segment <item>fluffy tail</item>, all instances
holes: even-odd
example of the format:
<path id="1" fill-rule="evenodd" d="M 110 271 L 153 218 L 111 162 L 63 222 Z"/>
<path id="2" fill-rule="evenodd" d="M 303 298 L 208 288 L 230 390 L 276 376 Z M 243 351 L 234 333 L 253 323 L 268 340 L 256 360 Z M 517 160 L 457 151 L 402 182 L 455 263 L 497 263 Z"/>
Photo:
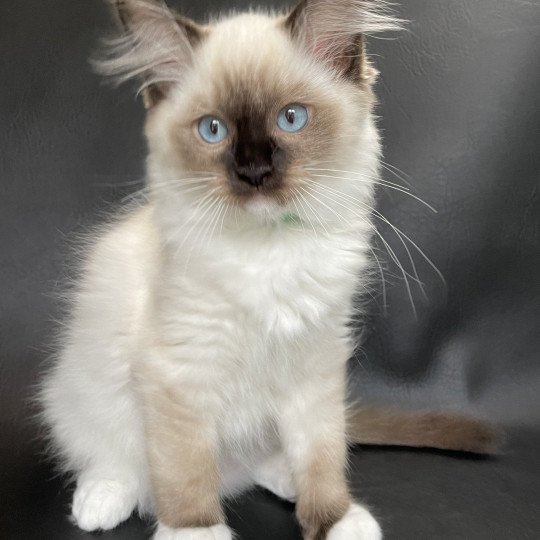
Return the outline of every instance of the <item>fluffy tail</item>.
<path id="1" fill-rule="evenodd" d="M 350 443 L 359 444 L 422 447 L 447 450 L 468 452 L 478 454 L 494 454 L 499 450 L 503 442 L 503 434 L 488 423 L 457 414 L 449 413 L 417 412 L 409 412 L 392 409 L 367 408 L 361 407 L 352 409 L 349 419 L 347 434 Z"/>

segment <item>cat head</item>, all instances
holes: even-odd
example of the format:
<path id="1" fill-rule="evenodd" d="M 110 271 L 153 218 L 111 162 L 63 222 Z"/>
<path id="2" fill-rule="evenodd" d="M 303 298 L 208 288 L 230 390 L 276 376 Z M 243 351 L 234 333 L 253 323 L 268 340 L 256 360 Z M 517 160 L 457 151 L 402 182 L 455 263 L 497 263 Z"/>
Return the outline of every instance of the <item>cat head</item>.
<path id="1" fill-rule="evenodd" d="M 377 75 L 365 53 L 365 34 L 397 29 L 400 23 L 389 14 L 384 2 L 373 0 L 304 0 L 290 13 L 283 15 L 249 13 L 222 18 L 205 25 L 200 25 L 174 12 L 161 1 L 125 0 L 114 2 L 124 33 L 112 43 L 108 56 L 99 65 L 100 70 L 120 81 L 138 79 L 147 109 L 146 134 L 149 145 L 149 180 L 155 189 L 155 196 L 195 214 L 221 207 L 225 213 L 233 209 L 236 216 L 250 216 L 272 222 L 292 213 L 310 222 L 308 214 L 317 212 L 332 220 L 329 210 L 341 215 L 325 201 L 331 192 L 323 189 L 348 189 L 346 183 L 365 175 L 366 182 L 354 182 L 368 194 L 377 173 L 379 146 L 372 119 L 372 85 Z M 331 179 L 332 186 L 323 185 Z"/>

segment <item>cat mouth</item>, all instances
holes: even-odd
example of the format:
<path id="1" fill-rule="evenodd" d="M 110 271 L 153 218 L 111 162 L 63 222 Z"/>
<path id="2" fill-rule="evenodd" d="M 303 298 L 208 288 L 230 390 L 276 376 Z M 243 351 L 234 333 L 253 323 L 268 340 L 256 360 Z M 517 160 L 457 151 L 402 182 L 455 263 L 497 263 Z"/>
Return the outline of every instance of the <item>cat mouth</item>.
<path id="1" fill-rule="evenodd" d="M 230 186 L 234 194 L 238 196 L 250 198 L 255 197 L 275 197 L 283 189 L 283 183 L 280 175 L 272 172 L 264 173 L 257 175 L 243 175 L 236 172 L 229 176 L 229 180 Z"/>
<path id="2" fill-rule="evenodd" d="M 278 207 L 282 208 L 287 203 L 287 189 L 280 175 L 275 175 L 271 174 L 256 181 L 247 181 L 241 178 L 237 175 L 230 175 L 228 185 L 229 192 L 239 205 L 248 208 L 271 208 Z"/>

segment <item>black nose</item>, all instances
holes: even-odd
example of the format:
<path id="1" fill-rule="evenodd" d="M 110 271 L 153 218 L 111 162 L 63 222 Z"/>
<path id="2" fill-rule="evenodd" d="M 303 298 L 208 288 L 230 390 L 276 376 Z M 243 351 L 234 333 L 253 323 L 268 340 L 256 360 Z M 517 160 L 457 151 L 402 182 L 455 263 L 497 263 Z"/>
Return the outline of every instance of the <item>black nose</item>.
<path id="1" fill-rule="evenodd" d="M 263 186 L 266 180 L 272 175 L 273 167 L 269 165 L 262 165 L 260 166 L 236 166 L 236 173 L 239 179 L 244 182 L 257 188 Z"/>

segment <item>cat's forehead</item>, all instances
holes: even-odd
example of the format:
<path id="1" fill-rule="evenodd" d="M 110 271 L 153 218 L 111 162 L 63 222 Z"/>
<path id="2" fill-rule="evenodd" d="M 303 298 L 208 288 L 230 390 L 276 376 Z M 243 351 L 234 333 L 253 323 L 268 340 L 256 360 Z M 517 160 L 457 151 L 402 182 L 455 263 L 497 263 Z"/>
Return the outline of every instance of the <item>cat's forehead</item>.
<path id="1" fill-rule="evenodd" d="M 241 115 L 243 111 L 256 110 L 268 110 L 278 106 L 283 106 L 293 101 L 308 101 L 315 98 L 313 94 L 316 87 L 313 83 L 313 76 L 316 66 L 308 61 L 294 44 L 284 26 L 282 19 L 254 14 L 244 14 L 215 23 L 200 51 L 198 75 L 209 104 L 226 110 L 232 115 Z M 319 94 L 324 90 L 324 85 L 319 85 L 319 89 L 314 93 Z"/>
<path id="2" fill-rule="evenodd" d="M 289 42 L 283 18 L 254 13 L 245 13 L 226 17 L 212 23 L 206 40 L 209 50 L 214 54 L 219 53 L 230 56 L 231 58 L 240 57 L 248 58 L 253 57 L 270 49 L 277 53 L 282 52 Z"/>

